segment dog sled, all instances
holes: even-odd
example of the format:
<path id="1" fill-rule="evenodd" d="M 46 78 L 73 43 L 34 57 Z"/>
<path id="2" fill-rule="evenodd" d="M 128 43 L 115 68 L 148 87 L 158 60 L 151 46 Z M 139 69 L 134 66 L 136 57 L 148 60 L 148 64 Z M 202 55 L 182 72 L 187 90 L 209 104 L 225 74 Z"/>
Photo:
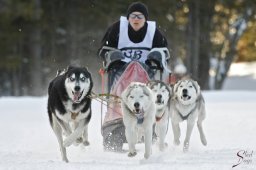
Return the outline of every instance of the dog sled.
<path id="1" fill-rule="evenodd" d="M 126 143 L 125 130 L 122 117 L 123 117 L 121 109 L 120 101 L 119 97 L 125 88 L 132 82 L 137 82 L 146 83 L 152 80 L 160 80 L 169 83 L 169 76 L 171 72 L 168 67 L 167 63 L 170 58 L 169 52 L 167 48 L 155 48 L 149 51 L 149 53 L 145 62 L 140 62 L 135 52 L 133 56 L 130 56 L 130 60 L 127 62 L 122 51 L 114 48 L 108 47 L 103 47 L 99 54 L 104 54 L 103 61 L 103 71 L 101 71 L 102 79 L 102 94 L 107 94 L 106 96 L 107 110 L 105 114 L 104 118 L 101 122 L 104 149 L 113 151 L 122 152 L 123 143 Z M 145 48 L 132 48 L 131 50 L 145 50 Z M 105 78 L 107 81 L 107 87 L 105 87 Z M 126 47 L 125 51 L 129 50 Z"/>

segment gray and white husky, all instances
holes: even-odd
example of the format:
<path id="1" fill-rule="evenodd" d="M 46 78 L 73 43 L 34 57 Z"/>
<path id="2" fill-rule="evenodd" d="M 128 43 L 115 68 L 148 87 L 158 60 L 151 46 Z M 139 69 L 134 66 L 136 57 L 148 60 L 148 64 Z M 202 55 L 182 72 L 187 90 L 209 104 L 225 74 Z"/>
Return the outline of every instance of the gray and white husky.
<path id="1" fill-rule="evenodd" d="M 48 114 L 51 126 L 57 138 L 59 144 L 62 157 L 62 161 L 68 162 L 66 152 L 66 148 L 72 144 L 78 144 L 89 145 L 88 136 L 88 124 L 91 118 L 91 99 L 89 98 L 93 85 L 91 75 L 86 68 L 69 66 L 67 70 L 63 72 L 59 72 L 55 78 L 50 82 L 48 89 Z"/>
<path id="2" fill-rule="evenodd" d="M 201 141 L 203 145 L 207 145 L 207 143 L 205 135 L 203 130 L 202 123 L 206 116 L 205 105 L 205 103 L 203 97 L 201 93 L 200 87 L 196 81 L 190 79 L 188 80 L 181 80 L 179 81 L 174 85 L 173 92 L 174 95 L 171 102 L 171 119 L 174 136 L 174 143 L 177 145 L 181 144 L 180 143 L 180 130 L 179 123 L 185 120 L 187 120 L 187 128 L 186 135 L 183 147 L 184 152 L 188 151 L 191 134 L 195 123 L 197 120 L 197 126 L 199 130 Z"/>
<path id="3" fill-rule="evenodd" d="M 147 84 L 150 89 L 152 90 L 153 98 L 154 101 L 156 105 L 156 109 L 155 116 L 156 120 L 155 125 L 155 131 L 156 135 L 159 140 L 158 142 L 159 146 L 159 150 L 162 151 L 168 146 L 166 142 L 165 144 L 165 138 L 168 130 L 169 120 L 170 103 L 172 95 L 172 89 L 168 85 L 161 81 L 155 80 L 153 81 L 151 81 Z"/>

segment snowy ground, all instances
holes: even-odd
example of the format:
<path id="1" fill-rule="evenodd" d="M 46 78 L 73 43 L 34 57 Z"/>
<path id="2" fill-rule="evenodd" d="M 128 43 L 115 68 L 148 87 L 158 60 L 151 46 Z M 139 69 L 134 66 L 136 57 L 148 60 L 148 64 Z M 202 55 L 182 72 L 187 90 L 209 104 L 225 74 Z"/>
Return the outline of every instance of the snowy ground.
<path id="1" fill-rule="evenodd" d="M 36 98 L 30 97 L 23 97 L 19 98 L 5 97 L 0 98 L 1 117 L 0 120 L 0 133 L 2 136 L 0 142 L 0 170 L 12 169 L 23 170 L 27 169 L 31 170 L 62 169 L 68 170 L 91 169 L 117 170 L 130 169 L 134 170 L 139 169 L 145 170 L 161 168 L 161 169 L 202 170 L 214 169 L 218 170 L 241 169 L 256 169 L 256 113 L 255 109 L 256 101 L 256 91 L 250 90 L 228 90 L 223 91 L 204 91 L 203 94 L 205 98 L 206 104 L 207 117 L 204 123 L 205 131 L 208 142 L 206 147 L 200 143 L 199 134 L 197 128 L 194 129 L 191 139 L 190 150 L 187 154 L 182 152 L 182 146 L 174 146 L 171 126 L 170 125 L 166 142 L 170 145 L 165 152 L 158 151 L 157 147 L 153 146 L 153 154 L 149 160 L 143 160 L 144 149 L 142 144 L 137 144 L 138 154 L 132 158 L 127 157 L 127 153 L 121 153 L 103 152 L 102 139 L 100 131 L 100 105 L 97 101 L 93 102 L 93 115 L 89 127 L 89 138 L 91 145 L 85 148 L 72 146 L 68 148 L 67 152 L 70 163 L 65 163 L 61 161 L 57 140 L 53 132 L 50 127 L 46 111 L 47 97 Z M 181 140 L 184 140 L 186 122 L 181 125 Z M 231 166 L 241 163 L 233 168 Z M 127 144 L 125 148 L 127 151 Z"/>

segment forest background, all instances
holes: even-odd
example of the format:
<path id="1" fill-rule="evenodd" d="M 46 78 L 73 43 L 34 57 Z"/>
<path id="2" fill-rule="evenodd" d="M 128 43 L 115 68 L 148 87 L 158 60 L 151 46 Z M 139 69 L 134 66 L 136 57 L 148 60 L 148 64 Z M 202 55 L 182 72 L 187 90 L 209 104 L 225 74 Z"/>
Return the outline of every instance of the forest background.
<path id="1" fill-rule="evenodd" d="M 110 0 L 106 1 L 98 0 L 0 0 L 0 96 L 39 96 L 46 95 L 49 82 L 55 76 L 58 69 L 63 69 L 72 64 L 78 64 L 89 68 L 92 73 L 95 84 L 95 91 L 99 91 L 101 84 L 101 79 L 98 71 L 102 66 L 102 60 L 96 55 L 103 36 L 108 26 L 119 19 L 121 15 L 126 15 L 127 6 L 134 1 Z M 201 88 L 206 90 L 217 89 L 221 89 L 231 64 L 235 62 L 248 61 L 246 62 L 256 61 L 256 5 L 255 0 L 149 0 L 140 2 L 147 4 L 149 11 L 149 20 L 153 20 L 157 22 L 157 26 L 161 30 L 168 40 L 171 57 L 169 64 L 172 70 L 177 63 L 184 63 L 190 76 L 199 82 Z"/>

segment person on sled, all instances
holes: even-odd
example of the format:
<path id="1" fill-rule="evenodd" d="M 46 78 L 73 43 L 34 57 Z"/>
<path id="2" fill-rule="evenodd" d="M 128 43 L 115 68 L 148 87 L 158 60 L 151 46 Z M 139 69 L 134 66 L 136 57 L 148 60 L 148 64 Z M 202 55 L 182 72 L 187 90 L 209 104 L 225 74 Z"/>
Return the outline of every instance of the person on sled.
<path id="1" fill-rule="evenodd" d="M 146 83 L 150 80 L 155 78 L 157 70 L 167 70 L 167 61 L 169 58 L 169 53 L 167 47 L 168 44 L 166 39 L 157 27 L 155 21 L 148 21 L 148 9 L 146 5 L 140 2 L 134 2 L 129 6 L 125 17 L 121 16 L 119 21 L 116 22 L 109 27 L 102 40 L 101 46 L 97 54 L 103 59 L 103 65 L 108 76 L 108 93 L 113 95 L 120 96 L 122 91 L 128 86 L 131 81 L 136 81 Z M 122 115 L 120 105 L 119 103 L 109 103 L 105 116 L 102 128 L 103 141 L 104 149 L 112 151 L 122 151 L 122 145 L 126 142 L 125 135 L 125 130 L 122 119 Z"/>

